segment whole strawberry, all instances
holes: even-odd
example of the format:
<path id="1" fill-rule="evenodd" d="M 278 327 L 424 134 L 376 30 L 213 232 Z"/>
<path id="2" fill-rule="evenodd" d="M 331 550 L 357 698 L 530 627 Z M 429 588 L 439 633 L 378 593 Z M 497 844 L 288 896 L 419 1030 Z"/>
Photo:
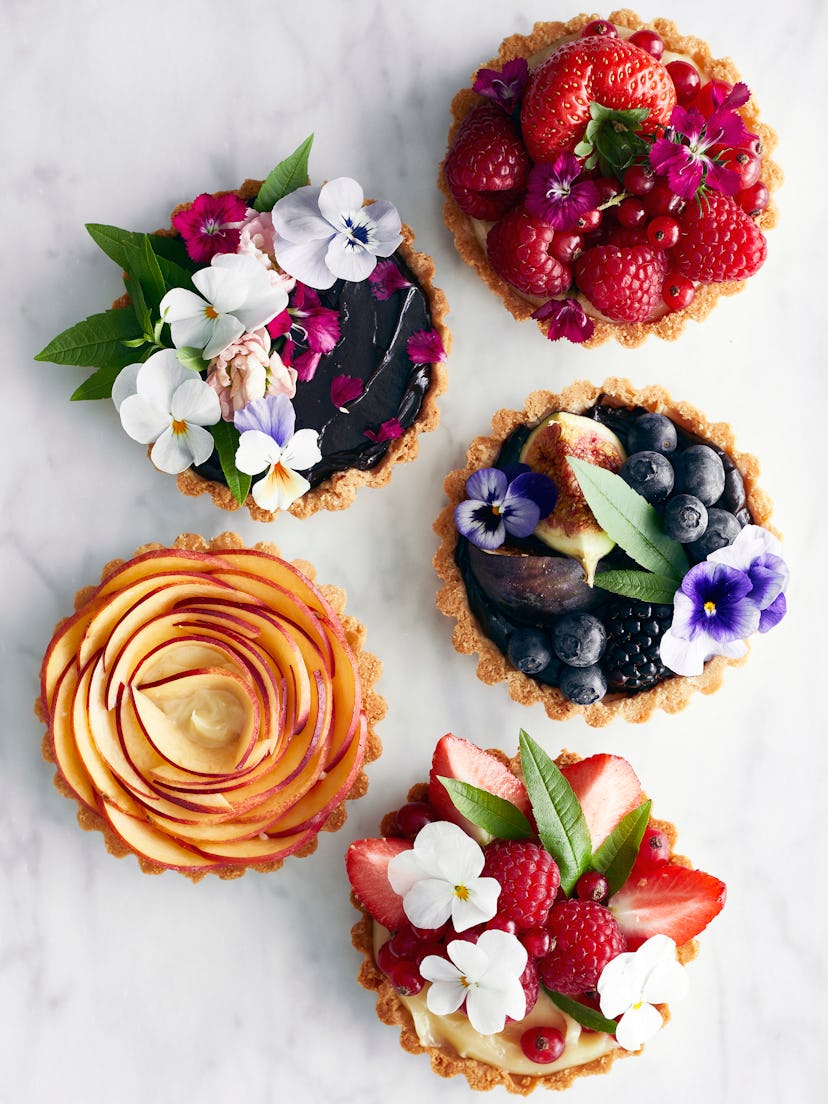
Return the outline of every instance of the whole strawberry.
<path id="1" fill-rule="evenodd" d="M 560 151 L 573 149 L 583 137 L 590 118 L 590 103 L 595 102 L 613 110 L 647 109 L 648 114 L 643 124 L 644 130 L 651 131 L 658 125 L 667 125 L 676 102 L 675 87 L 665 67 L 651 55 L 624 39 L 600 36 L 591 36 L 567 43 L 556 50 L 532 73 L 524 98 L 521 113 L 521 127 L 529 156 L 536 162 L 552 161 Z"/>
<path id="2" fill-rule="evenodd" d="M 483 876 L 493 877 L 500 883 L 501 889 L 497 905 L 497 917 L 514 921 L 519 931 L 543 926 L 560 884 L 559 869 L 551 855 L 540 845 L 532 842 L 497 840 L 486 847 Z"/>
<path id="3" fill-rule="evenodd" d="M 614 321 L 643 322 L 651 318 L 661 302 L 661 291 L 668 263 L 664 251 L 645 244 L 622 246 L 607 244 L 592 247 L 584 252 L 575 262 L 575 278 L 580 291 L 598 310 Z"/>
<path id="4" fill-rule="evenodd" d="M 461 210 L 473 217 L 494 222 L 520 199 L 526 184 L 530 163 L 516 128 L 504 111 L 495 104 L 482 104 L 466 116 L 445 161 L 445 175 L 450 191 Z"/>
<path id="5" fill-rule="evenodd" d="M 513 209 L 497 221 L 488 233 L 486 247 L 490 265 L 499 276 L 524 294 L 548 298 L 566 290 L 571 284 L 571 270 L 548 252 L 555 232 L 549 224 L 533 216 L 522 205 Z"/>
<path id="6" fill-rule="evenodd" d="M 766 239 L 754 221 L 732 198 L 719 192 L 709 191 L 697 202 L 689 202 L 679 220 L 681 235 L 672 252 L 673 264 L 676 269 L 691 280 L 705 282 L 718 282 L 744 279 L 755 274 L 764 262 L 766 255 Z"/>
<path id="7" fill-rule="evenodd" d="M 540 972 L 544 985 L 550 990 L 570 996 L 577 996 L 595 988 L 601 973 L 608 962 L 626 949 L 625 940 L 613 916 L 605 906 L 589 900 L 570 899 L 560 902 L 551 910 L 547 924 L 555 946 L 540 962 Z"/>

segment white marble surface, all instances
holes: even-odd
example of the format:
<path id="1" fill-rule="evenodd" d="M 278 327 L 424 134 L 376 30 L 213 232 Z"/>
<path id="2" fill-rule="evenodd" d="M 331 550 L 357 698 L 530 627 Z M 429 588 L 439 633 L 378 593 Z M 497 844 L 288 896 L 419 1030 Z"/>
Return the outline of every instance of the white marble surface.
<path id="1" fill-rule="evenodd" d="M 818 1077 L 826 990 L 823 786 L 828 764 L 821 682 L 824 677 L 825 414 L 824 245 L 819 210 L 828 165 L 812 128 L 825 101 L 824 52 L 828 12 L 819 0 L 778 4 L 761 20 L 747 0 L 665 0 L 642 14 L 666 14 L 735 58 L 781 140 L 777 156 L 787 174 L 767 264 L 749 287 L 672 345 L 652 341 L 639 350 L 557 348 L 512 320 L 457 257 L 442 222 L 434 175 L 444 147 L 450 97 L 508 33 L 570 13 L 562 4 L 421 0 L 415 4 L 190 0 L 1 0 L 0 65 L 4 110 L 2 295 L 5 395 L 0 556 L 3 584 L 0 848 L 0 1100 L 14 1104 L 84 1100 L 327 1101 L 333 1104 L 469 1100 L 465 1081 L 442 1082 L 375 1019 L 372 998 L 357 986 L 343 853 L 349 840 L 375 833 L 379 818 L 425 770 L 434 742 L 446 730 L 510 750 L 522 725 L 550 749 L 611 750 L 631 758 L 660 813 L 680 824 L 682 850 L 729 883 L 728 907 L 703 938 L 688 997 L 645 1056 L 571 1088 L 572 1101 L 657 1102 L 808 1102 L 822 1099 Z M 52 334 L 118 295 L 117 273 L 82 230 L 88 220 L 152 230 L 178 201 L 260 175 L 314 130 L 313 177 L 353 174 L 371 194 L 391 197 L 433 257 L 452 306 L 454 346 L 440 428 L 385 490 L 363 492 L 347 513 L 263 526 L 177 495 L 173 479 L 154 474 L 107 404 L 68 404 L 83 371 L 31 362 Z M 658 383 L 737 427 L 739 447 L 759 453 L 794 573 L 788 618 L 712 698 L 698 698 L 683 714 L 595 732 L 579 721 L 557 724 L 475 680 L 474 660 L 454 654 L 449 623 L 435 611 L 431 523 L 442 502 L 441 479 L 499 406 L 520 405 L 529 389 L 611 374 Z M 325 835 L 314 858 L 230 883 L 141 876 L 133 859 L 118 861 L 75 825 L 74 808 L 54 791 L 31 708 L 42 651 L 77 588 L 96 579 L 104 561 L 187 530 L 212 536 L 228 527 L 315 560 L 321 580 L 342 584 L 385 668 L 380 687 L 388 701 L 383 758 L 370 768 L 371 789 L 338 835 Z"/>

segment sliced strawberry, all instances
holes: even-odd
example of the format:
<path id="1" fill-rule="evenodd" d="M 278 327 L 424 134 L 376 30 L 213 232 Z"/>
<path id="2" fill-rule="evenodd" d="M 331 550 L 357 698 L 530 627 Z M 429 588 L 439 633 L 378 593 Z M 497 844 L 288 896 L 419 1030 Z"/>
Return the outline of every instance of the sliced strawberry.
<path id="1" fill-rule="evenodd" d="M 565 766 L 562 771 L 579 800 L 587 822 L 594 851 L 599 846 L 625 815 L 640 805 L 645 799 L 639 780 L 629 763 L 623 758 L 608 754 L 597 754 Z"/>
<path id="2" fill-rule="evenodd" d="M 518 807 L 528 817 L 532 813 L 526 789 L 522 781 L 496 758 L 465 739 L 447 733 L 438 743 L 435 749 L 430 775 L 428 799 L 438 818 L 456 823 L 481 844 L 490 842 L 491 836 L 459 813 L 445 787 L 439 780 L 441 776 L 460 780 L 507 800 Z"/>
<path id="3" fill-rule="evenodd" d="M 392 932 L 406 922 L 402 898 L 393 891 L 388 879 L 387 868 L 392 857 L 413 847 L 411 841 L 397 838 L 360 839 L 351 844 L 346 854 L 345 860 L 347 873 L 356 897 L 373 918 Z"/>
<path id="4" fill-rule="evenodd" d="M 726 899 L 726 886 L 722 881 L 704 872 L 668 863 L 636 879 L 631 878 L 609 901 L 609 907 L 626 939 L 629 950 L 633 950 L 655 934 L 666 934 L 680 946 L 700 933 L 721 910 Z"/>

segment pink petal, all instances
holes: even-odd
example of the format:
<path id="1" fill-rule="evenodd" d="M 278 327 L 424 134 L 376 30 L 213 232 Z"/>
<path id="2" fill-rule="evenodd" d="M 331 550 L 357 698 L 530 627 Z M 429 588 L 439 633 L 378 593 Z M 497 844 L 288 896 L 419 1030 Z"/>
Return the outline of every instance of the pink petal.
<path id="1" fill-rule="evenodd" d="M 408 340 L 406 347 L 408 355 L 414 365 L 438 363 L 446 359 L 446 353 L 439 333 L 434 330 L 422 330 L 412 335 Z"/>
<path id="2" fill-rule="evenodd" d="M 380 443 L 400 437 L 403 431 L 402 427 L 396 418 L 392 418 L 382 424 L 376 432 L 369 429 L 364 430 L 364 435 L 376 443 Z"/>
<path id="3" fill-rule="evenodd" d="M 336 408 L 343 409 L 349 403 L 360 396 L 363 391 L 363 383 L 359 378 L 347 375 L 339 375 L 333 378 L 331 385 L 331 401 Z"/>

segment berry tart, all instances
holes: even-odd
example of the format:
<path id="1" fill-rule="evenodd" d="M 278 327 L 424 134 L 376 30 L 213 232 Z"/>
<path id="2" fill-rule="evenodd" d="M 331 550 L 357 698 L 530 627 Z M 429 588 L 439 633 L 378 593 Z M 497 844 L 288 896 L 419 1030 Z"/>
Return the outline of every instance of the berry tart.
<path id="1" fill-rule="evenodd" d="M 604 20 L 581 14 L 567 22 L 537 23 L 529 36 L 512 35 L 503 42 L 496 57 L 477 71 L 472 87 L 454 96 L 448 150 L 438 181 L 447 198 L 443 214 L 460 253 L 519 320 L 532 317 L 551 341 L 564 337 L 593 347 L 613 337 L 625 346 L 637 346 L 650 334 L 673 340 L 689 318 L 703 319 L 721 294 L 733 294 L 763 265 L 766 253 L 765 232 L 777 218 L 771 196 L 782 177 L 770 155 L 777 141 L 774 132 L 760 121 L 755 103 L 730 59 L 715 59 L 704 41 L 680 35 L 673 22 L 659 19 L 647 25 L 626 8 Z"/>
<path id="2" fill-rule="evenodd" d="M 599 753 L 583 760 L 565 751 L 554 761 L 523 731 L 515 761 L 448 734 L 435 747 L 429 782 L 412 788 L 407 803 L 382 821 L 382 838 L 357 840 L 348 849 L 346 864 L 355 906 L 364 914 L 351 933 L 355 947 L 365 955 L 358 980 L 376 993 L 378 1018 L 401 1028 L 401 1046 L 413 1053 L 428 1052 L 434 1071 L 443 1076 L 465 1075 L 472 1088 L 482 1090 L 498 1085 L 525 1096 L 536 1087 L 564 1088 L 580 1075 L 606 1072 L 617 1057 L 639 1051 L 669 1017 L 666 1004 L 683 996 L 688 985 L 684 965 L 697 954 L 696 937 L 724 907 L 725 884 L 674 853 L 676 828 L 650 816 L 651 806 L 632 767 L 621 757 Z"/>
<path id="3" fill-rule="evenodd" d="M 96 368 L 72 399 L 112 398 L 128 436 L 147 446 L 155 468 L 177 476 L 179 489 L 186 495 L 210 494 L 217 506 L 232 511 L 245 504 L 255 520 L 269 521 L 282 509 L 302 518 L 318 510 L 347 508 L 360 485 L 385 485 L 394 463 L 415 458 L 418 434 L 438 425 L 436 398 L 445 388 L 444 358 L 451 339 L 445 325 L 446 299 L 434 285 L 432 259 L 413 248 L 414 235 L 388 200 L 366 201 L 359 183 L 343 176 L 314 188 L 307 183 L 310 137 L 262 181 L 247 180 L 237 191 L 202 195 L 173 211 L 170 229 L 147 235 L 95 224 L 86 227 L 96 244 L 123 269 L 126 294 L 111 309 L 72 326 L 50 342 L 35 359 Z"/>
<path id="4" fill-rule="evenodd" d="M 452 642 L 459 653 L 479 653 L 478 678 L 490 684 L 506 680 L 511 697 L 526 704 L 541 701 L 550 717 L 559 719 L 579 711 L 590 725 L 601 726 L 618 714 L 631 721 L 645 721 L 658 706 L 672 713 L 684 707 L 695 690 L 711 693 L 720 686 L 726 665 L 744 660 L 748 637 L 776 626 L 785 614 L 789 573 L 778 537 L 770 525 L 771 503 L 757 483 L 759 467 L 754 457 L 737 451 L 729 425 L 709 422 L 699 411 L 657 387 L 637 390 L 628 381 L 610 378 L 600 387 L 581 381 L 558 394 L 542 391 L 531 394 L 523 411 L 501 410 L 493 417 L 493 435 L 475 439 L 468 451 L 466 469 L 451 472 L 444 483 L 450 501 L 433 526 L 442 540 L 433 563 L 445 584 L 436 601 L 441 611 L 457 620 Z"/>
<path id="5" fill-rule="evenodd" d="M 386 707 L 373 688 L 380 671 L 378 660 L 362 649 L 364 628 L 344 611 L 344 591 L 315 584 L 311 565 L 283 561 L 272 543 L 247 548 L 236 534 L 226 532 L 208 542 L 193 534 L 181 535 L 169 549 L 153 543 L 140 548 L 131 560 L 107 563 L 99 585 L 77 592 L 74 615 L 58 624 L 43 661 L 36 714 L 47 726 L 42 755 L 56 766 L 55 784 L 62 794 L 78 802 L 81 828 L 102 831 L 108 849 L 118 857 L 134 852 L 145 874 L 174 869 L 196 881 L 208 872 L 234 879 L 249 867 L 261 871 L 277 870 L 288 855 L 306 856 L 316 849 L 318 832 L 338 830 L 346 819 L 344 800 L 362 796 L 368 786 L 362 767 L 381 753 L 375 727 Z"/>

